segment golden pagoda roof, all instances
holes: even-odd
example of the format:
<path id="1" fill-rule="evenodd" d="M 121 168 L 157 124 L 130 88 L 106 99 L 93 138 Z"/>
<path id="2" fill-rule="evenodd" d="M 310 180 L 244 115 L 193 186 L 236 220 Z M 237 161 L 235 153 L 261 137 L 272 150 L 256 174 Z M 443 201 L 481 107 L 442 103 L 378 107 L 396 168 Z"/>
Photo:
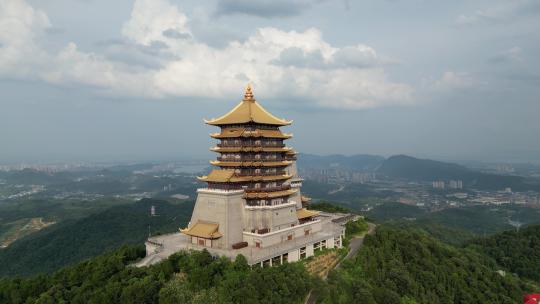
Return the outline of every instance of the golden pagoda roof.
<path id="1" fill-rule="evenodd" d="M 244 128 L 223 128 L 220 133 L 214 133 L 210 134 L 210 136 L 217 139 L 226 138 L 249 137 L 277 138 L 284 139 L 288 139 L 292 137 L 292 134 L 283 133 L 279 130 L 266 130 L 264 129 L 248 130 Z"/>
<path id="2" fill-rule="evenodd" d="M 304 208 L 303 208 L 296 211 L 298 220 L 299 219 L 303 219 L 319 215 L 320 212 L 316 211 L 308 210 Z"/>
<path id="3" fill-rule="evenodd" d="M 219 225 L 217 224 L 211 223 L 207 223 L 198 221 L 197 223 L 196 223 L 192 226 L 188 228 L 182 229 L 180 231 L 185 234 L 192 236 L 194 236 L 209 239 L 216 239 L 222 237 L 222 234 L 218 231 Z"/>
<path id="4" fill-rule="evenodd" d="M 247 146 L 239 147 L 241 146 L 237 147 L 214 147 L 210 148 L 211 151 L 216 152 L 287 152 L 293 149 L 289 147 L 275 147 Z"/>
<path id="5" fill-rule="evenodd" d="M 291 149 L 287 151 L 286 154 L 289 155 L 293 156 L 298 154 L 299 153 Z"/>
<path id="6" fill-rule="evenodd" d="M 299 190 L 297 189 L 290 189 L 281 191 L 265 192 L 248 192 L 244 194 L 244 198 L 250 199 L 271 198 L 281 197 L 285 196 L 289 196 L 297 192 Z"/>
<path id="7" fill-rule="evenodd" d="M 220 183 L 231 182 L 239 182 L 262 181 L 267 181 L 284 180 L 289 179 L 293 176 L 289 175 L 283 175 L 261 176 L 234 176 L 234 170 L 221 169 L 217 169 L 212 171 L 206 176 L 198 177 L 199 180 L 209 182 L 216 182 Z"/>
<path id="8" fill-rule="evenodd" d="M 234 175 L 234 170 L 212 170 L 207 176 L 199 177 L 197 179 L 205 181 L 210 182 L 229 182 Z"/>
<path id="9" fill-rule="evenodd" d="M 262 124 L 282 126 L 290 125 L 293 122 L 283 119 L 277 118 L 262 107 L 254 98 L 250 85 L 247 85 L 243 100 L 235 107 L 230 111 L 221 117 L 209 120 L 205 120 L 206 124 L 219 126 L 221 125 L 240 124 L 252 122 Z"/>
<path id="10" fill-rule="evenodd" d="M 290 165 L 293 161 L 276 161 L 266 160 L 263 160 L 259 161 L 246 161 L 242 162 L 236 161 L 210 161 L 211 164 L 216 166 L 239 167 L 273 167 L 286 166 Z"/>

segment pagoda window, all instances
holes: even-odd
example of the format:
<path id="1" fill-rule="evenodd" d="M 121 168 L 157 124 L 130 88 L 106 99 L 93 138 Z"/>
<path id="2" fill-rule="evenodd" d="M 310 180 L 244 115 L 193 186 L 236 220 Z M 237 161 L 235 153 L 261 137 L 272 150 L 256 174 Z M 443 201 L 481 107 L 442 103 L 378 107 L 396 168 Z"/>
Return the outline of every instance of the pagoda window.
<path id="1" fill-rule="evenodd" d="M 255 169 L 255 174 L 260 174 L 261 173 L 261 169 L 257 168 L 259 169 Z"/>
<path id="2" fill-rule="evenodd" d="M 260 159 L 261 157 L 261 155 L 260 154 L 256 154 L 255 157 L 255 159 Z"/>
<path id="3" fill-rule="evenodd" d="M 233 157 L 235 157 L 235 159 L 239 160 L 241 157 L 239 154 L 237 154 Z"/>
<path id="4" fill-rule="evenodd" d="M 235 169 L 235 173 L 238 174 L 240 174 L 241 173 L 241 169 L 237 169 L 239 168 Z"/>
<path id="5" fill-rule="evenodd" d="M 255 188 L 260 188 L 261 186 L 261 184 L 260 183 L 256 183 L 255 186 Z"/>

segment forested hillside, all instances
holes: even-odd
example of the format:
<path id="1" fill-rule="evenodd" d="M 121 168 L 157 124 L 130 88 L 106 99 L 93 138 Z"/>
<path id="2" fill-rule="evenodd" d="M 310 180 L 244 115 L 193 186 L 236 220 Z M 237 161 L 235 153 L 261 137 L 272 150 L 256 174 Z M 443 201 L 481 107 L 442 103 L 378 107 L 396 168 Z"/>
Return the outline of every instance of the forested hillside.
<path id="1" fill-rule="evenodd" d="M 402 220 L 406 220 L 410 221 L 412 225 L 423 225 L 428 222 L 434 224 L 443 226 L 450 229 L 455 229 L 464 231 L 481 236 L 493 234 L 513 229 L 510 221 L 514 221 L 526 225 L 531 225 L 540 224 L 540 209 L 521 205 L 509 204 L 500 206 L 480 205 L 465 206 L 457 208 L 449 208 L 438 211 L 430 212 L 415 206 L 407 205 L 395 202 L 384 202 L 364 214 L 370 218 L 380 223 L 389 221 Z"/>
<path id="2" fill-rule="evenodd" d="M 540 282 L 540 225 L 537 225 L 524 228 L 518 231 L 508 231 L 486 238 L 480 238 L 470 241 L 469 246 L 480 251 L 495 259 L 498 264 L 510 272 L 515 273 L 522 277 L 531 279 Z"/>
<path id="3" fill-rule="evenodd" d="M 146 268 L 129 267 L 128 264 L 144 255 L 144 249 L 140 247 L 125 247 L 116 251 L 64 269 L 52 275 L 43 275 L 21 280 L 13 279 L 0 279 L 0 303 L 78 303 L 82 304 L 93 303 L 164 303 L 168 304 L 179 303 L 187 304 L 226 303 L 301 303 L 313 285 L 311 279 L 301 264 L 295 263 L 272 268 L 257 268 L 251 270 L 244 257 L 239 257 L 233 262 L 225 258 L 212 258 L 207 251 L 175 254 L 160 264 Z"/>
<path id="4" fill-rule="evenodd" d="M 165 201 L 149 199 L 145 199 L 133 204 L 114 207 L 78 220 L 69 220 L 43 230 L 17 241 L 7 248 L 0 250 L 0 275 L 26 275 L 44 272 L 50 272 L 93 256 L 99 255 L 106 251 L 115 249 L 125 244 L 142 244 L 148 236 L 149 231 L 153 234 L 177 231 L 178 227 L 184 227 L 189 220 L 193 207 L 193 202 L 185 202 L 180 205 L 175 205 Z M 150 217 L 150 208 L 153 204 L 156 208 L 158 216 Z"/>
<path id="5" fill-rule="evenodd" d="M 302 303 L 310 290 L 317 296 L 317 303 L 374 303 L 389 304 L 440 303 L 444 304 L 463 303 L 519 303 L 524 293 L 538 291 L 531 283 L 511 274 L 501 275 L 498 271 L 502 267 L 476 247 L 457 247 L 440 242 L 421 229 L 410 227 L 404 229 L 382 224 L 374 235 L 366 238 L 363 247 L 355 259 L 343 262 L 340 268 L 331 272 L 326 282 L 310 276 L 304 268 L 303 263 L 293 263 L 271 268 L 249 267 L 242 256 L 232 262 L 225 258 L 212 257 L 206 252 L 178 253 L 161 263 L 150 267 L 138 268 L 127 266 L 145 255 L 143 247 L 124 247 L 112 252 L 63 269 L 53 274 L 35 276 L 27 279 L 0 278 L 0 303 Z M 536 226 L 514 236 L 521 241 L 512 242 L 513 234 L 505 233 L 491 237 L 493 243 L 483 242 L 488 253 L 502 246 L 503 251 L 517 245 L 517 255 L 527 253 L 525 240 L 536 244 L 539 232 Z M 476 246 L 477 242 L 472 242 L 470 246 Z"/>
<path id="6" fill-rule="evenodd" d="M 422 232 L 409 230 L 402 230 L 386 227 L 379 227 L 376 235 L 367 237 L 360 253 L 354 261 L 344 264 L 343 268 L 330 274 L 328 287 L 320 290 L 323 303 L 482 303 L 519 303 L 524 292 L 531 292 L 530 287 L 518 279 L 511 276 L 502 276 L 496 272 L 498 266 L 489 258 L 472 250 L 462 249 L 444 244 Z"/>
<path id="7" fill-rule="evenodd" d="M 446 226 L 429 219 L 420 219 L 422 220 L 411 221 L 403 220 L 389 221 L 384 224 L 399 229 L 417 230 L 421 230 L 438 240 L 444 243 L 460 247 L 464 245 L 468 241 L 477 237 L 477 235 L 467 230 L 459 228 Z"/>

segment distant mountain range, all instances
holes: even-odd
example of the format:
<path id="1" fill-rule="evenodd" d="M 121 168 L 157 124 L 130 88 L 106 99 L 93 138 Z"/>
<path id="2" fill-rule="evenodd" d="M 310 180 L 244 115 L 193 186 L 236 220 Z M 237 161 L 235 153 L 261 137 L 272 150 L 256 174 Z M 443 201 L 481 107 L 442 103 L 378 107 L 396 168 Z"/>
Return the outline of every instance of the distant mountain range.
<path id="1" fill-rule="evenodd" d="M 499 175 L 479 172 L 457 164 L 425 159 L 421 159 L 404 155 L 398 155 L 392 156 L 386 159 L 382 156 L 374 155 L 355 155 L 351 156 L 337 155 L 322 156 L 307 154 L 300 154 L 298 158 L 298 165 L 300 169 L 339 169 L 349 171 L 358 171 L 375 172 L 380 176 L 392 179 L 400 179 L 412 181 L 420 181 L 427 182 L 439 180 L 449 181 L 450 180 L 462 180 L 465 186 L 485 190 L 501 190 L 507 187 L 513 188 L 511 190 L 522 191 L 533 190 L 540 191 L 540 182 L 527 179 L 521 176 Z"/>
<path id="2" fill-rule="evenodd" d="M 391 178 L 419 181 L 452 180 L 462 180 L 466 186 L 479 189 L 492 190 L 501 190 L 508 187 L 518 191 L 535 190 L 540 190 L 540 185 L 534 181 L 528 181 L 524 177 L 516 176 L 490 174 L 474 171 L 463 166 L 455 164 L 425 159 L 420 159 L 404 155 L 398 155 L 387 158 L 376 171 L 379 174 Z"/>
<path id="3" fill-rule="evenodd" d="M 367 171 L 373 171 L 385 161 L 384 156 L 372 155 L 366 155 L 362 154 L 349 156 L 341 155 L 331 155 L 323 156 L 308 154 L 303 154 L 301 153 L 298 158 L 298 164 L 299 168 L 314 169 L 321 169 L 336 168 Z"/>

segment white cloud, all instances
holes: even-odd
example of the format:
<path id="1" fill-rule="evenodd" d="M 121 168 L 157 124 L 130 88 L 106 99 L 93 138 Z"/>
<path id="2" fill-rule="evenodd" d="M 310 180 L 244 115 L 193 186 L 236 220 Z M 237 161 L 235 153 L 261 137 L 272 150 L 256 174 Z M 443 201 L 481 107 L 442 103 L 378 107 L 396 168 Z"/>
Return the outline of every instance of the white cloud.
<path id="1" fill-rule="evenodd" d="M 256 1 L 248 0 L 219 0 L 216 11 L 216 15 L 239 14 L 252 15 L 265 18 L 294 16 L 300 14 L 302 11 L 311 7 L 314 1 L 310 0 L 260 0 Z"/>
<path id="2" fill-rule="evenodd" d="M 153 80 L 153 73 L 148 70 L 140 68 L 136 68 L 123 63 L 109 61 L 98 55 L 90 53 L 80 52 L 74 43 L 70 43 L 53 58 L 52 66 L 48 69 L 42 72 L 42 79 L 51 83 L 60 84 L 82 84 L 94 87 L 115 94 L 120 94 L 139 95 L 154 97 L 159 97 L 160 93 L 152 86 Z"/>
<path id="3" fill-rule="evenodd" d="M 186 15 L 179 11 L 177 7 L 173 5 L 167 0 L 138 0 L 135 1 L 130 20 L 124 24 L 122 31 L 123 35 L 143 45 L 149 45 L 155 41 L 168 41 L 175 38 L 167 34 L 173 32 L 179 35 L 183 35 L 192 36 L 187 26 L 187 19 Z"/>
<path id="4" fill-rule="evenodd" d="M 443 73 L 442 77 L 438 80 L 434 82 L 433 87 L 435 90 L 450 91 L 461 90 L 471 88 L 479 84 L 479 82 L 473 78 L 469 73 L 448 71 Z"/>
<path id="5" fill-rule="evenodd" d="M 303 31 L 284 31 L 271 27 L 261 28 L 243 42 L 234 41 L 219 50 L 199 41 L 191 33 L 187 16 L 167 0 L 136 0 L 130 18 L 122 27 L 122 34 L 134 44 L 148 47 L 160 45 L 152 50 L 161 62 L 156 66 L 130 65 L 121 61 L 113 61 L 102 55 L 82 51 L 73 43 L 69 43 L 61 52 L 52 54 L 39 47 L 37 36 L 50 25 L 46 15 L 42 12 L 36 11 L 22 0 L 0 0 L 2 4 L 10 9 L 7 18 L 3 8 L 0 19 L 0 32 L 13 27 L 9 23 L 10 18 L 26 20 L 12 35 L 0 34 L 2 46 L 0 53 L 13 48 L 26 50 L 23 58 L 37 58 L 32 62 L 10 60 L 8 65 L 0 58 L 0 75 L 10 75 L 14 70 L 26 69 L 31 76 L 54 84 L 80 84 L 90 86 L 113 94 L 156 98 L 164 96 L 195 96 L 221 98 L 225 96 L 238 96 L 248 80 L 255 84 L 257 96 L 286 99 L 291 98 L 308 100 L 320 106 L 340 108 L 365 108 L 396 104 L 412 104 L 413 89 L 405 84 L 391 82 L 387 77 L 375 50 L 369 46 L 361 45 L 340 48 L 331 45 L 323 39 L 321 32 L 314 28 Z M 280 65 L 275 64 L 287 50 L 293 49 L 300 54 L 318 54 L 315 59 L 323 62 L 323 66 L 294 64 Z"/>
<path id="6" fill-rule="evenodd" d="M 41 65 L 44 60 L 45 55 L 43 51 L 37 44 L 35 40 L 37 36 L 41 35 L 45 30 L 51 26 L 46 14 L 41 11 L 34 9 L 23 1 L 14 1 L 0 0 L 0 76 L 3 71 L 8 71 L 10 76 L 15 77 L 30 77 L 32 74 L 32 68 Z"/>
<path id="7" fill-rule="evenodd" d="M 278 58 L 273 61 L 274 64 L 286 66 L 292 66 L 302 68 L 315 68 L 322 69 L 327 68 L 331 69 L 340 68 L 369 68 L 388 63 L 390 62 L 380 58 L 374 49 L 368 46 L 362 44 L 355 46 L 348 46 L 340 49 L 329 47 L 327 54 L 324 56 L 319 49 L 309 51 L 305 51 L 297 47 L 292 47 L 284 49 L 280 54 Z"/>
<path id="8" fill-rule="evenodd" d="M 462 26 L 486 23 L 494 23 L 507 21 L 528 15 L 537 15 L 540 11 L 540 2 L 536 0 L 515 0 L 511 1 L 504 1 L 491 7 L 478 10 L 472 13 L 467 13 L 459 15 L 456 20 L 456 23 Z"/>
<path id="9" fill-rule="evenodd" d="M 521 62 L 523 61 L 522 54 L 522 49 L 519 47 L 515 46 L 500 53 L 490 58 L 489 62 L 490 61 L 494 63 L 511 62 Z"/>

